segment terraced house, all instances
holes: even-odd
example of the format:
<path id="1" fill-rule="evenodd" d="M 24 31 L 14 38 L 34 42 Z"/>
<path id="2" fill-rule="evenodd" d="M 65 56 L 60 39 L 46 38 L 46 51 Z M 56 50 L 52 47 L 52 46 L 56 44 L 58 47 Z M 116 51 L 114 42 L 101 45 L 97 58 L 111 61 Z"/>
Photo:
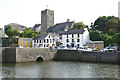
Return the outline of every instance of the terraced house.
<path id="1" fill-rule="evenodd" d="M 62 34 L 62 42 L 63 46 L 74 48 L 77 47 L 84 47 L 82 46 L 86 45 L 87 42 L 89 42 L 89 33 L 87 29 L 88 28 L 86 28 L 82 29 L 72 30 L 64 31 Z"/>
<path id="2" fill-rule="evenodd" d="M 48 48 L 52 46 L 52 47 L 55 46 L 56 46 L 56 41 L 52 35 L 50 34 L 38 34 L 37 36 L 33 38 L 32 45 L 32 47 L 41 48 Z"/>

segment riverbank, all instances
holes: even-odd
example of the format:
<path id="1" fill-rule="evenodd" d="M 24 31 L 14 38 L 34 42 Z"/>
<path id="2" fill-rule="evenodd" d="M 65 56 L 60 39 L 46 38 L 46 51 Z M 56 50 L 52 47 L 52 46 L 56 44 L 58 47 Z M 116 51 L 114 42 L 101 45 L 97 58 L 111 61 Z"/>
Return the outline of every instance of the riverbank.
<path id="1" fill-rule="evenodd" d="M 54 60 L 73 60 L 78 61 L 91 62 L 106 63 L 112 63 L 116 64 L 120 63 L 120 59 L 119 54 L 120 56 L 119 52 L 93 52 L 95 51 L 89 52 L 83 52 L 76 50 L 58 50 L 56 56 L 55 54 Z"/>
<path id="2" fill-rule="evenodd" d="M 65 60 L 72 61 L 70 60 L 76 61 L 91 62 L 106 63 L 112 63 L 116 64 L 120 63 L 119 52 L 94 52 L 96 51 L 88 52 L 83 52 L 76 50 L 53 50 L 42 48 L 4 48 L 6 47 L 2 48 L 2 61 L 3 63 L 8 62 L 8 63 L 11 62 L 15 63 L 22 62 L 34 62 L 38 61 L 53 60 Z"/>

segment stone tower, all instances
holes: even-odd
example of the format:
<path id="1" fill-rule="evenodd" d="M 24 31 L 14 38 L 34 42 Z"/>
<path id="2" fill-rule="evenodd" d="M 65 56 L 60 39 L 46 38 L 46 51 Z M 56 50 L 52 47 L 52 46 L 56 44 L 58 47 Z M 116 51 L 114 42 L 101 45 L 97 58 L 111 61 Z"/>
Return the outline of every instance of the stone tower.
<path id="1" fill-rule="evenodd" d="M 41 11 L 41 31 L 43 32 L 47 32 L 47 29 L 52 26 L 54 25 L 54 11 L 46 9 L 47 10 Z"/>

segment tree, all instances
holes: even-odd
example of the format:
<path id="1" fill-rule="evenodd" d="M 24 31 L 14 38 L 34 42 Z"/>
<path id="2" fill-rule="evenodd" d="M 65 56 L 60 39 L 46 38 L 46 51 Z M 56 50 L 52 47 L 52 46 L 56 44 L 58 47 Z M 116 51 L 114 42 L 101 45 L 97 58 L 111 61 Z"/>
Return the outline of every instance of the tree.
<path id="1" fill-rule="evenodd" d="M 109 19 L 105 16 L 101 16 L 103 17 L 99 17 L 96 21 L 95 19 L 94 26 L 97 30 L 103 31 L 102 30 L 104 29 L 105 25 L 105 24 L 108 20 Z"/>
<path id="2" fill-rule="evenodd" d="M 5 29 L 5 32 L 8 36 L 9 37 L 19 36 L 20 32 L 17 30 L 13 30 L 11 26 L 7 26 Z"/>
<path id="3" fill-rule="evenodd" d="M 15 36 L 19 36 L 20 34 L 21 33 L 17 30 L 15 30 L 13 31 L 14 35 Z"/>
<path id="4" fill-rule="evenodd" d="M 112 36 L 113 40 L 113 43 L 119 44 L 117 45 L 120 46 L 120 32 L 118 33 L 116 33 L 116 34 Z"/>
<path id="5" fill-rule="evenodd" d="M 32 30 L 28 28 L 27 28 L 21 33 L 21 37 L 28 38 L 34 38 L 37 33 Z"/>
<path id="6" fill-rule="evenodd" d="M 77 22 L 79 23 L 76 23 L 72 26 L 74 27 L 69 29 L 71 30 L 72 29 L 82 29 L 86 28 L 86 25 L 82 22 Z"/>
<path id="7" fill-rule="evenodd" d="M 102 40 L 100 35 L 100 31 L 92 31 L 94 32 L 90 32 L 90 40 L 95 41 L 101 41 Z"/>
<path id="8" fill-rule="evenodd" d="M 104 32 L 105 30 L 104 29 L 106 28 L 106 24 L 108 21 L 113 19 L 114 20 L 118 20 L 118 18 L 114 16 L 110 16 L 106 17 L 107 16 L 103 16 L 98 18 L 97 18 L 94 23 L 94 26 L 96 29 Z"/>
<path id="9" fill-rule="evenodd" d="M 117 33 L 118 31 L 118 19 L 112 19 L 110 20 L 105 23 L 106 25 L 103 31 L 104 32 L 108 34 L 109 35 L 113 35 Z"/>

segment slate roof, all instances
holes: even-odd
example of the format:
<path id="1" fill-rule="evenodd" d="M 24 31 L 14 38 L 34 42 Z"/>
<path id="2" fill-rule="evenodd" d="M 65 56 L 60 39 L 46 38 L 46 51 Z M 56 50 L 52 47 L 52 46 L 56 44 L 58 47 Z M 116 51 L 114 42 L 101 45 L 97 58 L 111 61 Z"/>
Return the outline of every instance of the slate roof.
<path id="1" fill-rule="evenodd" d="M 85 30 L 83 29 L 77 29 L 75 30 L 71 30 L 65 31 L 62 33 L 63 35 L 68 34 L 83 34 Z"/>
<path id="2" fill-rule="evenodd" d="M 9 24 L 4 26 L 4 31 L 5 29 L 8 25 L 12 27 L 12 29 L 14 29 L 20 31 L 24 31 L 24 29 L 28 28 L 24 26 L 16 23 L 11 23 Z"/>
<path id="3" fill-rule="evenodd" d="M 32 38 L 19 38 L 20 41 L 32 41 Z"/>
<path id="4" fill-rule="evenodd" d="M 42 40 L 49 34 L 39 34 L 32 39 L 34 40 Z"/>
<path id="5" fill-rule="evenodd" d="M 47 31 L 48 32 L 55 32 L 64 31 L 67 26 L 69 27 L 67 28 L 72 28 L 72 26 L 74 23 L 74 21 L 70 21 L 72 22 L 68 22 L 60 23 L 50 27 Z"/>
<path id="6" fill-rule="evenodd" d="M 37 28 L 42 25 L 40 24 L 36 24 L 35 23 L 34 28 Z"/>

